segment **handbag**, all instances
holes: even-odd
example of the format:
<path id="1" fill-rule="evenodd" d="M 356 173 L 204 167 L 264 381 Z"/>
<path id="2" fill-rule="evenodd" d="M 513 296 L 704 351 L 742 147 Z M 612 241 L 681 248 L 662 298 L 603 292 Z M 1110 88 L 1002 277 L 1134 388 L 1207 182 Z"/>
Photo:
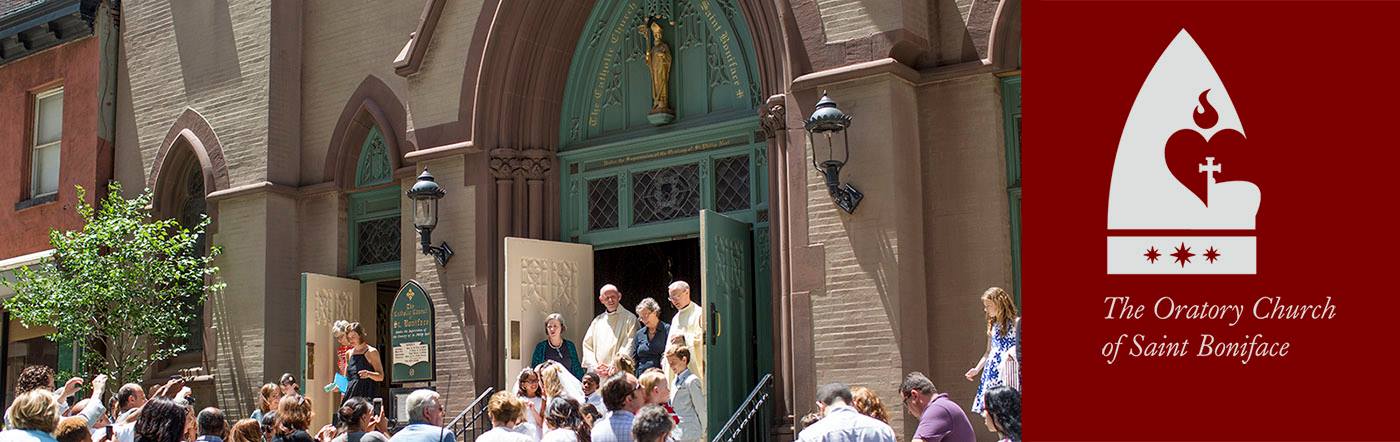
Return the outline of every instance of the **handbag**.
<path id="1" fill-rule="evenodd" d="M 1020 322 L 1018 317 L 1015 323 L 1015 329 L 1016 345 L 1012 346 L 1002 353 L 998 362 L 999 380 L 1002 384 L 1017 390 L 1021 390 L 1019 366 L 1020 368 Z"/>

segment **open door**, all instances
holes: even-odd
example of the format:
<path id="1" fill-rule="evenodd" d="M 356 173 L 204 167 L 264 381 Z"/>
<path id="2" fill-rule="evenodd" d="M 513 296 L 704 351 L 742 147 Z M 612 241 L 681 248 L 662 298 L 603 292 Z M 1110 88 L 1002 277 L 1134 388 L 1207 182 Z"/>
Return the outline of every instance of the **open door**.
<path id="1" fill-rule="evenodd" d="M 330 422 L 330 418 L 339 405 L 338 396 L 325 391 L 322 387 L 333 382 L 336 373 L 338 344 L 332 335 L 331 328 L 336 320 L 365 322 L 373 316 L 361 317 L 361 280 L 309 273 L 301 273 L 301 293 L 302 311 L 301 332 L 303 344 L 301 351 L 301 371 L 298 375 L 301 388 L 313 405 L 313 420 L 310 428 L 318 428 Z M 278 373 L 268 374 L 268 379 L 274 381 Z"/>
<path id="2" fill-rule="evenodd" d="M 753 382 L 752 370 L 754 345 L 752 337 L 752 249 L 750 224 L 708 210 L 702 210 L 700 216 L 700 239 L 702 287 L 706 290 L 706 355 L 704 376 L 708 398 L 708 410 L 707 439 L 719 431 L 739 406 Z"/>
<path id="3" fill-rule="evenodd" d="M 593 250 L 592 245 L 507 237 L 504 244 L 505 274 L 503 333 L 505 354 L 503 378 L 506 388 L 512 386 L 520 370 L 530 364 L 534 346 L 545 339 L 544 320 L 550 313 L 560 313 L 565 321 L 565 338 L 579 345 L 592 319 L 593 305 Z"/>

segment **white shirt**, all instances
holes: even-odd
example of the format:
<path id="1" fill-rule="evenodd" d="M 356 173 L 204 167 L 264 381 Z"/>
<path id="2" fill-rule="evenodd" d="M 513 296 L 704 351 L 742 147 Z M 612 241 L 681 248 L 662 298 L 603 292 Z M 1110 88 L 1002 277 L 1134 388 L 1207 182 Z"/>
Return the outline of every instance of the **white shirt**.
<path id="1" fill-rule="evenodd" d="M 684 308 L 679 310 L 672 319 L 667 340 L 667 347 L 669 348 L 673 339 L 680 335 L 684 335 L 692 358 L 687 368 L 704 382 L 705 378 L 705 351 L 704 342 L 705 334 L 703 322 L 703 311 L 696 302 L 692 302 Z M 669 364 L 663 364 L 663 370 L 667 376 L 668 382 L 674 384 L 676 374 L 670 369 Z"/>
<path id="2" fill-rule="evenodd" d="M 639 321 L 636 315 L 619 307 L 616 311 L 599 314 L 591 323 L 583 340 L 581 361 L 584 368 L 588 370 L 594 369 L 601 364 L 612 364 L 619 354 L 631 355 L 634 338 L 638 327 Z"/>
<path id="3" fill-rule="evenodd" d="M 588 396 L 585 403 L 594 405 L 596 411 L 600 414 L 605 414 L 609 411 L 602 400 L 600 392 L 596 391 L 594 393 Z"/>
<path id="4" fill-rule="evenodd" d="M 797 438 L 798 442 L 896 442 L 895 436 L 891 427 L 887 424 L 876 419 L 861 414 L 849 405 L 841 404 L 836 404 L 827 407 L 825 415 L 822 419 L 802 431 Z"/>
<path id="5" fill-rule="evenodd" d="M 577 442 L 577 434 L 574 430 L 566 428 L 559 428 L 547 432 L 541 440 L 541 442 Z"/>
<path id="6" fill-rule="evenodd" d="M 534 438 L 500 427 L 496 427 L 480 435 L 476 438 L 475 442 L 535 442 Z"/>

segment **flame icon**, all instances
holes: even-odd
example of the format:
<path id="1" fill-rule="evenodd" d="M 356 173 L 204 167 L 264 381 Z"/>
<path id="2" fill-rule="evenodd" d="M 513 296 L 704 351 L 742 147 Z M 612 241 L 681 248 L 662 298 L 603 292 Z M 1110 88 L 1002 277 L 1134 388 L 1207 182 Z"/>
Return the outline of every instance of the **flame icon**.
<path id="1" fill-rule="evenodd" d="M 1200 93 L 1198 98 L 1200 105 L 1198 109 L 1193 113 L 1193 118 L 1198 127 L 1202 129 L 1210 129 L 1215 126 L 1218 121 L 1218 115 L 1215 109 L 1206 98 L 1211 89 L 1207 89 Z"/>

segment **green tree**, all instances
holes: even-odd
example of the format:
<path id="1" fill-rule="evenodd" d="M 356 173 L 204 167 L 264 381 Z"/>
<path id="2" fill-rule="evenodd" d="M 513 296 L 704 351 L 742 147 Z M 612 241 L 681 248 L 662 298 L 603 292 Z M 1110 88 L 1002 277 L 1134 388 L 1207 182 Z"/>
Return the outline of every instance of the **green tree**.
<path id="1" fill-rule="evenodd" d="M 140 380 L 145 369 L 184 350 L 183 339 L 189 335 L 188 323 L 201 312 L 200 306 L 207 295 L 224 289 L 212 260 L 221 252 L 217 246 L 201 251 L 201 239 L 209 222 L 207 215 L 196 226 L 181 226 L 176 220 L 151 217 L 150 209 L 151 195 L 149 191 L 131 199 L 123 198 L 119 184 L 110 184 L 107 196 L 96 208 L 86 203 L 84 188 L 77 187 L 78 211 L 85 224 L 79 231 L 49 231 L 54 254 L 32 266 L 16 269 L 14 277 L 4 281 L 16 294 L 4 302 L 5 309 L 27 326 L 43 324 L 56 328 L 50 340 L 74 342 L 82 351 L 83 372 L 98 370 L 113 377 L 116 385 Z"/>

